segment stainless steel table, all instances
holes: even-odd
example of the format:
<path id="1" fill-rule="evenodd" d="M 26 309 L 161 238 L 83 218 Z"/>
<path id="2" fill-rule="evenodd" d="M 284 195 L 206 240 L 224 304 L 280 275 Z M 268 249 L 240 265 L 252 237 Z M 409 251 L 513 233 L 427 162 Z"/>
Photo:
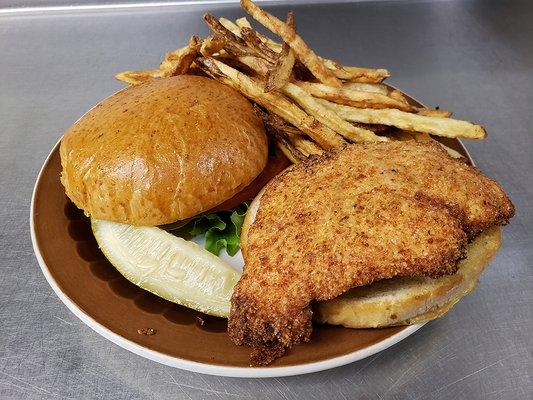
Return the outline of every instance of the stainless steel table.
<path id="1" fill-rule="evenodd" d="M 156 66 L 162 53 L 179 45 L 192 33 L 207 34 L 200 15 L 206 10 L 233 18 L 242 14 L 236 5 L 199 4 L 168 7 L 17 14 L 0 12 L 0 243 L 0 399 L 43 398 L 110 399 L 298 398 L 421 399 L 532 399 L 533 338 L 533 23 L 533 3 L 490 1 L 395 1 L 293 6 L 300 31 L 318 53 L 353 65 L 386 66 L 393 73 L 390 81 L 431 106 L 439 105 L 456 111 L 456 116 L 482 122 L 490 132 L 487 141 L 466 143 L 480 168 L 503 184 L 517 207 L 517 216 L 505 230 L 505 245 L 484 275 L 476 292 L 462 301 L 446 317 L 430 323 L 414 335 L 390 349 L 352 365 L 312 375 L 278 379 L 250 380 L 213 377 L 172 369 L 133 355 L 100 337 L 71 314 L 50 289 L 38 267 L 31 248 L 28 222 L 30 198 L 36 175 L 50 148 L 73 121 L 95 103 L 123 86 L 112 78 L 118 70 Z M 289 7 L 277 4 L 270 9 L 282 16 Z"/>

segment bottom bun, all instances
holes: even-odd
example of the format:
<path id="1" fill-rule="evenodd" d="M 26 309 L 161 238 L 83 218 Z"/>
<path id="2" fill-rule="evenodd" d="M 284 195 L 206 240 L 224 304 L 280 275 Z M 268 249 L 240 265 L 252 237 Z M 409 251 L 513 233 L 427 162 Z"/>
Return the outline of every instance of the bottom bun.
<path id="1" fill-rule="evenodd" d="M 314 307 L 314 322 L 343 326 L 351 328 L 374 328 L 418 323 L 438 318 L 448 311 L 462 298 L 470 293 L 476 288 L 480 274 L 496 254 L 501 245 L 501 230 L 498 225 L 482 233 L 468 246 L 467 257 L 459 263 L 459 268 L 456 274 L 444 276 L 436 279 L 425 277 L 409 277 L 395 278 L 379 281 L 367 286 L 354 288 L 335 299 L 316 303 Z M 248 232 L 255 219 L 260 203 L 262 192 L 254 200 L 248 209 L 242 229 L 240 243 L 243 254 L 246 258 Z"/>
<path id="2" fill-rule="evenodd" d="M 469 245 L 466 258 L 459 263 L 459 268 L 456 274 L 444 276 L 436 279 L 425 277 L 412 277 L 396 278 L 380 281 L 368 286 L 354 288 L 335 299 L 316 303 L 315 308 L 315 322 L 325 323 L 353 328 L 372 328 L 419 323 L 427 321 L 440 317 L 452 308 L 459 300 L 473 291 L 476 287 L 481 273 L 498 251 L 501 244 L 501 230 L 499 226 L 485 231 L 480 235 Z"/>

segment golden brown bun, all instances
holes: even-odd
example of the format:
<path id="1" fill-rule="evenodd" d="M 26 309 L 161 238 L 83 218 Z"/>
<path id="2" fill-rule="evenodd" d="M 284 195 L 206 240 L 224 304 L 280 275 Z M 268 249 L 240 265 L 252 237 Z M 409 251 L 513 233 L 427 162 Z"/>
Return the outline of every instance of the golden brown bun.
<path id="1" fill-rule="evenodd" d="M 373 284 L 353 289 L 335 299 L 316 303 L 314 309 L 314 318 L 316 322 L 343 326 L 351 328 L 372 328 L 419 323 L 440 317 L 452 308 L 458 301 L 476 288 L 479 277 L 492 258 L 496 255 L 501 245 L 501 228 L 497 225 L 484 232 L 468 245 L 467 257 L 459 263 L 458 273 L 434 279 L 427 277 L 414 277 L 396 278 L 379 281 Z M 261 200 L 262 190 L 250 205 L 242 227 L 240 245 L 244 256 L 247 251 L 248 232 L 255 219 Z"/>
<path id="2" fill-rule="evenodd" d="M 415 278 L 396 278 L 380 281 L 368 286 L 355 288 L 335 299 L 324 302 L 318 302 L 315 307 L 315 320 L 320 323 L 325 323 L 353 328 L 371 328 L 419 323 L 438 318 L 447 312 L 462 298 L 470 293 L 476 288 L 479 277 L 492 258 L 496 255 L 501 245 L 501 227 L 493 227 L 479 235 L 468 247 L 467 258 L 459 262 L 459 268 L 456 274 L 433 279 L 425 277 Z"/>
<path id="3" fill-rule="evenodd" d="M 131 86 L 106 99 L 86 114 L 69 129 L 62 139 L 60 151 L 63 170 L 61 180 L 68 196 L 76 205 L 94 218 L 147 226 L 165 224 L 195 216 L 229 199 L 247 185 L 261 172 L 267 161 L 268 145 L 262 122 L 246 99 L 236 91 L 213 80 L 202 77 L 185 75 L 176 77 L 155 79 L 144 84 Z"/>

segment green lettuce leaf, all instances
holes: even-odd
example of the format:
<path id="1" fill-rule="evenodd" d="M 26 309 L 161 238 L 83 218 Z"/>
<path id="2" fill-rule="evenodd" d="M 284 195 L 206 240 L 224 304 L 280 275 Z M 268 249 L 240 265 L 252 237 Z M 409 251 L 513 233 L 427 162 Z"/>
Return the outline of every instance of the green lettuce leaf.
<path id="1" fill-rule="evenodd" d="M 250 202 L 246 201 L 232 210 L 203 215 L 190 221 L 185 228 L 189 234 L 193 237 L 201 235 L 205 235 L 205 248 L 212 253 L 218 256 L 221 250 L 225 248 L 227 253 L 232 257 L 240 250 L 239 243 L 241 230 L 245 215 Z"/>

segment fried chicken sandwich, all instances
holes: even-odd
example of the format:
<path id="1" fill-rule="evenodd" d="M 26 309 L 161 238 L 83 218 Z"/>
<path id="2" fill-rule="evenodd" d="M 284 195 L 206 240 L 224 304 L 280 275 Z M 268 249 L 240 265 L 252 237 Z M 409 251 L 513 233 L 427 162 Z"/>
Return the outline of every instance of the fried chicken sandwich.
<path id="1" fill-rule="evenodd" d="M 266 365 L 296 344 L 310 339 L 313 320 L 357 328 L 378 327 L 417 322 L 438 317 L 475 287 L 478 275 L 499 247 L 499 230 L 514 214 L 513 205 L 498 184 L 461 160 L 453 159 L 436 143 L 420 143 L 413 141 L 393 141 L 385 143 L 356 144 L 292 166 L 272 180 L 252 204 L 245 221 L 241 242 L 245 263 L 244 272 L 234 291 L 229 322 L 229 335 L 235 343 L 252 347 L 252 365 Z"/>

